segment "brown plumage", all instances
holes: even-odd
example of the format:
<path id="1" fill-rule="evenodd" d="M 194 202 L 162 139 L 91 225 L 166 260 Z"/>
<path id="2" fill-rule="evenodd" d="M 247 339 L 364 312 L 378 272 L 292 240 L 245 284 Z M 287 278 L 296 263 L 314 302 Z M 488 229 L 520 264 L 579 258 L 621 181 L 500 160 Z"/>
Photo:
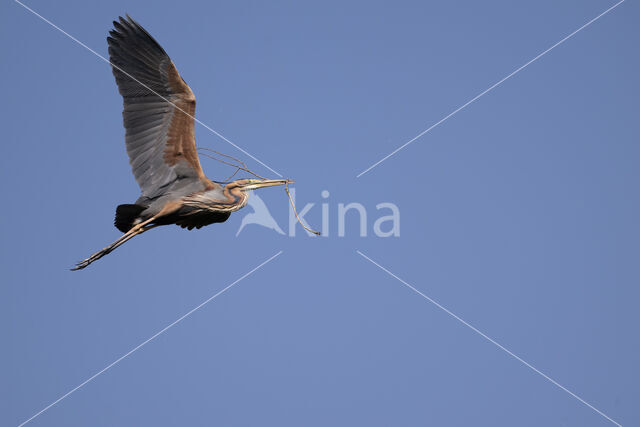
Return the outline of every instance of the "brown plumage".
<path id="1" fill-rule="evenodd" d="M 148 32 L 128 16 L 113 22 L 114 27 L 108 38 L 110 60 L 118 89 L 123 98 L 123 121 L 125 129 L 125 143 L 133 174 L 141 190 L 141 194 L 135 204 L 122 204 L 116 210 L 115 226 L 124 233 L 117 241 L 79 263 L 73 270 L 81 269 L 107 254 L 133 237 L 157 226 L 175 224 L 188 229 L 199 228 L 213 223 L 226 221 L 230 214 L 246 205 L 248 196 L 247 191 L 270 186 L 286 185 L 289 180 L 270 180 L 242 179 L 225 184 L 215 182 L 206 177 L 202 169 L 196 149 L 194 130 L 195 96 L 167 54 Z"/>

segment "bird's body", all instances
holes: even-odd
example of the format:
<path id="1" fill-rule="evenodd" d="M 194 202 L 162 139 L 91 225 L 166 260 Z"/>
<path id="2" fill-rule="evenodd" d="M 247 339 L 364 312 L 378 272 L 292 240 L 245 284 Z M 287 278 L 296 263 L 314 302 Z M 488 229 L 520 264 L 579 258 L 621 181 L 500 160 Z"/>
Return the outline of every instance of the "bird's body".
<path id="1" fill-rule="evenodd" d="M 174 223 L 190 230 L 196 228 L 216 222 L 223 222 L 229 217 L 231 212 L 238 210 L 246 205 L 249 195 L 243 191 L 238 191 L 239 187 L 235 183 L 230 183 L 225 186 L 215 183 L 209 190 L 199 181 L 189 179 L 177 180 L 168 187 L 166 193 L 154 198 L 143 195 L 132 205 L 119 205 L 128 207 L 117 209 L 115 224 L 120 231 L 127 232 L 134 225 L 157 215 L 170 204 L 179 200 L 180 204 L 174 212 L 164 214 L 162 218 L 155 219 L 154 223 L 165 225 Z"/>
<path id="2" fill-rule="evenodd" d="M 123 117 L 126 147 L 134 176 L 141 190 L 141 195 L 135 203 L 120 205 L 116 210 L 115 226 L 125 234 L 112 244 L 79 263 L 74 269 L 81 269 L 110 252 L 131 238 L 159 225 L 175 224 L 188 229 L 199 228 L 213 223 L 226 221 L 231 213 L 245 206 L 248 198 L 247 191 L 264 187 L 287 184 L 288 180 L 266 180 L 246 179 L 236 180 L 225 185 L 207 178 L 202 170 L 196 148 L 194 132 L 195 97 L 169 57 L 159 44 L 136 22 L 128 16 L 114 22 L 114 28 L 108 38 L 110 62 L 124 105 Z"/>

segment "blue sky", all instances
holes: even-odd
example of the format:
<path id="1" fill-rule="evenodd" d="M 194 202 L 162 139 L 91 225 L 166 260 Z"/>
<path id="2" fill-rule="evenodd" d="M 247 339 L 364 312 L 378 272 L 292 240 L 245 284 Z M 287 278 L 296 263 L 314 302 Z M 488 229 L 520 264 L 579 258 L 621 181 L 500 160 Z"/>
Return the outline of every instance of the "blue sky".
<path id="1" fill-rule="evenodd" d="M 622 425 L 640 425 L 638 380 L 639 217 L 638 26 L 638 2 L 625 2 L 362 177 L 356 175 L 611 6 L 616 1 L 360 2 L 30 2 L 26 4 L 102 55 L 107 55 L 106 37 L 112 20 L 128 12 L 161 43 L 197 96 L 196 117 L 285 176 L 294 179 L 298 204 L 315 203 L 305 218 L 318 229 L 323 221 L 322 202 L 327 205 L 330 236 L 310 239 L 298 225 L 295 238 L 251 224 L 235 237 L 247 207 L 225 222 L 189 232 L 171 225 L 138 237 L 80 273 L 67 268 L 119 236 L 112 224 L 116 204 L 133 202 L 139 194 L 124 149 L 120 99 L 109 65 L 11 0 L 0 4 L 0 47 L 2 54 L 4 151 L 0 159 L 2 179 L 0 333 L 5 346 L 0 355 L 0 425 L 18 425 L 280 251 L 279 256 L 27 424 L 46 426 L 177 425 L 276 426 L 469 426 L 606 426 L 612 423 L 359 255 L 357 249 Z M 372 233 L 378 203 L 394 203 L 400 211 L 400 237 L 379 238 Z M 276 176 L 203 127 L 196 125 L 197 144 L 237 156 L 262 175 Z M 346 237 L 337 236 L 338 204 L 355 202 L 367 208 L 368 237 L 359 236 L 357 215 L 347 216 Z M 278 188 L 259 192 L 279 225 L 288 232 L 289 213 L 285 193 Z M 222 180 L 233 170 L 203 158 L 206 175 Z"/>

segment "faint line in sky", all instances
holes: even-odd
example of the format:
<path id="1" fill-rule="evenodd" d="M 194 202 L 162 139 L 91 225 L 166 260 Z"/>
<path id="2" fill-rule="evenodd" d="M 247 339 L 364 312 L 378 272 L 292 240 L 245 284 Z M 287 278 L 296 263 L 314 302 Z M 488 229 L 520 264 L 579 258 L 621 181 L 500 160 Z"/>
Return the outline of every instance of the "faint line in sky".
<path id="1" fill-rule="evenodd" d="M 544 378 L 564 391 L 614 424 L 621 427 L 623 426 L 614 420 L 559 383 L 530 364 L 503 346 L 487 335 L 470 324 L 428 296 L 387 269 L 357 249 L 357 253 L 376 266 L 434 305 L 496 346 Z"/>
<path id="2" fill-rule="evenodd" d="M 585 28 L 590 25 L 625 1 L 621 0 L 597 16 L 538 55 L 520 67 L 467 102 L 450 113 L 434 124 L 375 163 L 357 175 L 357 179 L 374 168 L 430 131 L 451 117 L 507 80 L 564 42 Z"/>
<path id="3" fill-rule="evenodd" d="M 283 253 L 283 251 L 280 251 L 251 270 L 218 292 L 164 328 L 128 352 L 123 355 L 107 366 L 50 404 L 17 426 L 22 427 L 55 405 L 105 372 L 121 361 L 126 358 L 157 337 L 186 318 L 229 289 Z"/>
<path id="4" fill-rule="evenodd" d="M 14 0 L 14 1 L 33 14 L 78 44 L 123 73 L 154 94 L 173 106 L 181 112 L 194 119 L 194 121 L 198 123 L 234 147 L 260 164 L 281 178 L 282 175 L 261 161 L 239 146 L 234 143 L 212 128 L 187 112 L 140 81 L 112 63 L 106 58 L 53 23 L 20 1 L 18 0 Z"/>

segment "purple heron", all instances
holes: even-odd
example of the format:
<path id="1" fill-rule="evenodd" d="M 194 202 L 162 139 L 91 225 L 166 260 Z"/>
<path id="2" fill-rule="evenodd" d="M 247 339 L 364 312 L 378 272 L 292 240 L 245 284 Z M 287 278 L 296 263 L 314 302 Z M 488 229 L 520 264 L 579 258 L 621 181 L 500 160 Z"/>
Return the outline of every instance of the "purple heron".
<path id="1" fill-rule="evenodd" d="M 175 224 L 187 229 L 200 228 L 207 225 L 226 221 L 232 212 L 239 210 L 247 204 L 248 196 L 247 191 L 265 187 L 287 185 L 289 180 L 241 179 L 226 183 L 212 181 L 204 175 L 196 149 L 194 130 L 195 96 L 165 51 L 144 28 L 127 15 L 126 19 L 121 17 L 113 23 L 114 27 L 107 39 L 110 61 L 115 79 L 124 104 L 123 119 L 125 130 L 125 144 L 134 176 L 141 190 L 141 195 L 134 204 L 122 204 L 116 208 L 115 225 L 124 234 L 113 243 L 77 264 L 72 270 L 82 269 L 109 253 L 132 238 L 157 226 Z"/>

